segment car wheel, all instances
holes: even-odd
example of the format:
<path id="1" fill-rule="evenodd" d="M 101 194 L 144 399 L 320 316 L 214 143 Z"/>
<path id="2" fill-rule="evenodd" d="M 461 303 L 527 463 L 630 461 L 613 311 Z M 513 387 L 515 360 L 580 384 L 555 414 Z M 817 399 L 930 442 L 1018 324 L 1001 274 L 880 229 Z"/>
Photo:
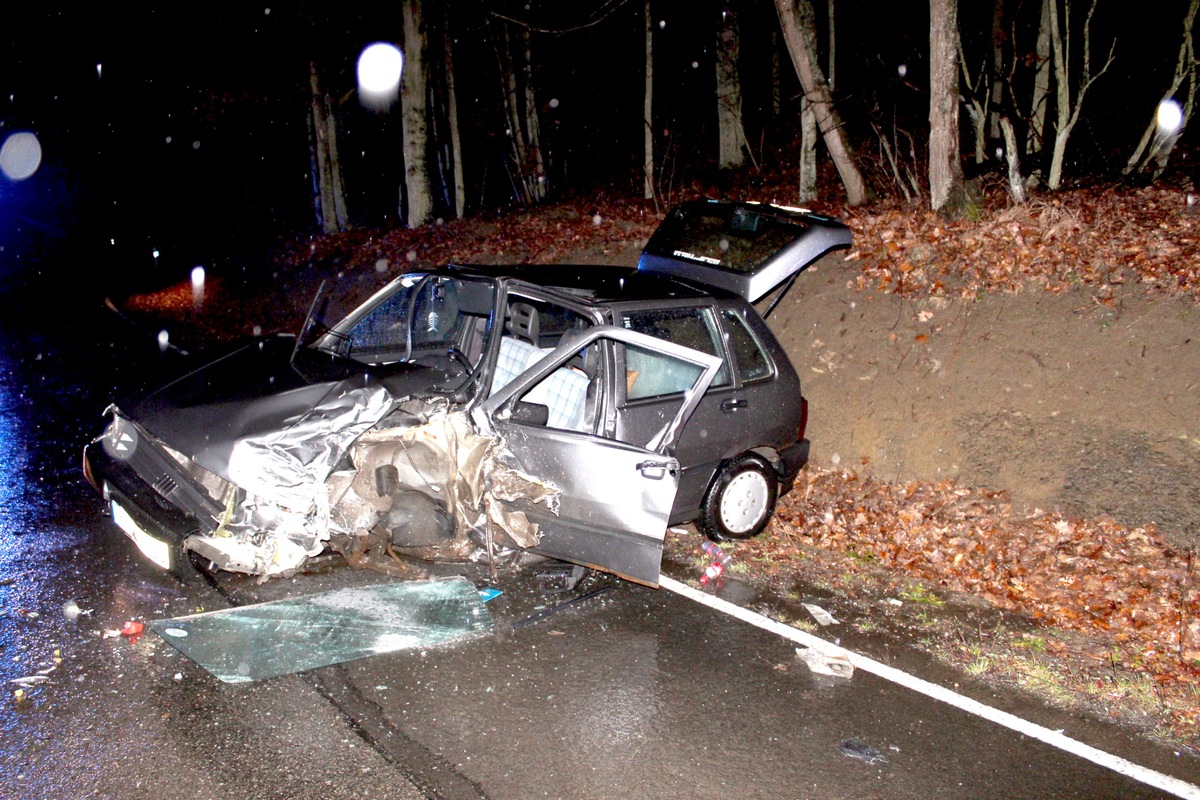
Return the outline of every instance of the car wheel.
<path id="1" fill-rule="evenodd" d="M 705 498 L 698 523 L 702 532 L 714 541 L 751 538 L 761 532 L 770 520 L 778 494 L 778 477 L 771 465 L 758 455 L 746 454 L 734 459 L 721 471 Z"/>

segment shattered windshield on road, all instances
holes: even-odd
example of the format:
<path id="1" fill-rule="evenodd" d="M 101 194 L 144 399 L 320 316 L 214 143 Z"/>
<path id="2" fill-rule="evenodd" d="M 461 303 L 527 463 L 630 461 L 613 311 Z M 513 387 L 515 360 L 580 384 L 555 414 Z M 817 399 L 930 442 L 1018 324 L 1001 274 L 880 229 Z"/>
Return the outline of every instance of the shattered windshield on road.
<path id="1" fill-rule="evenodd" d="M 475 279 L 432 273 L 414 273 L 399 277 L 332 327 L 317 326 L 320 330 L 311 347 L 369 365 L 378 365 L 405 362 L 420 362 L 432 366 L 444 366 L 451 361 L 473 372 L 485 352 L 496 294 L 495 282 L 487 279 Z M 319 298 L 310 317 L 325 314 Z"/>

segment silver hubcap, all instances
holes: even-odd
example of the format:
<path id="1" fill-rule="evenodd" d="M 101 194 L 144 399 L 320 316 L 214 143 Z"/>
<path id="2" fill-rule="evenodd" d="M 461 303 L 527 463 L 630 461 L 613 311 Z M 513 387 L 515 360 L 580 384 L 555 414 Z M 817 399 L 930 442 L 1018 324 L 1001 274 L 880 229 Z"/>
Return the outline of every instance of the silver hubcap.
<path id="1" fill-rule="evenodd" d="M 739 474 L 732 479 L 722 496 L 720 507 L 721 520 L 726 529 L 732 534 L 742 534 L 752 529 L 761 519 L 765 512 L 769 491 L 766 479 L 759 472 L 747 471 Z"/>

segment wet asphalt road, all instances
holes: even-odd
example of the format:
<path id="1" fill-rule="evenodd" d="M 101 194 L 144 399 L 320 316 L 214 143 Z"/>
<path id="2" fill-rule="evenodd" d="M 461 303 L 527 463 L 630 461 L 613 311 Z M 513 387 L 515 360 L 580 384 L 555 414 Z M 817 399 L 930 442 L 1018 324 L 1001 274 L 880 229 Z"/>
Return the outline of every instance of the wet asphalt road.
<path id="1" fill-rule="evenodd" d="M 260 586 L 237 578 L 185 588 L 141 562 L 79 475 L 79 447 L 99 429 L 104 404 L 162 358 L 152 346 L 86 314 L 74 323 L 39 336 L 26 327 L 0 326 L 0 681 L 53 670 L 20 701 L 6 682 L 0 702 L 0 798 L 86 797 L 257 798 L 443 797 L 454 798 L 764 797 L 807 798 L 1160 797 L 1153 789 L 860 672 L 850 681 L 812 675 L 794 656 L 791 644 L 678 597 L 593 575 L 571 594 L 543 594 L 533 571 L 506 577 L 505 594 L 488 604 L 497 622 L 496 634 L 451 648 L 388 655 L 243 686 L 222 685 L 149 632 L 138 640 L 100 635 L 132 618 L 155 618 L 387 579 L 342 568 Z M 1198 762 L 1050 710 L 984 694 L 980 698 L 1154 768 L 1200 783 Z M 855 736 L 880 752 L 887 761 L 870 764 L 839 753 L 838 743 Z M 555 604 L 600 588 L 603 593 L 521 626 Z M 60 609 L 71 600 L 90 612 L 72 622 Z M 924 676 L 947 680 L 927 664 Z"/>

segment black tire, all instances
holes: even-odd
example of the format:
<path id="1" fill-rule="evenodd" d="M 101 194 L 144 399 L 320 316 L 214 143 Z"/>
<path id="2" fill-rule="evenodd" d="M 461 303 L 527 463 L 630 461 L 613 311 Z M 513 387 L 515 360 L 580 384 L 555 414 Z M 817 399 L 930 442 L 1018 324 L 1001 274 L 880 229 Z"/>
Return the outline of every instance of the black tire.
<path id="1" fill-rule="evenodd" d="M 765 529 L 773 513 L 778 494 L 778 475 L 770 464 L 758 455 L 747 453 L 732 460 L 723 468 L 705 496 L 698 524 L 700 531 L 713 541 L 725 541 L 751 538 Z"/>
<path id="2" fill-rule="evenodd" d="M 206 561 L 190 550 L 185 550 L 178 544 L 171 553 L 173 557 L 172 566 L 169 572 L 176 581 L 185 587 L 198 587 L 215 585 L 215 580 L 208 571 Z"/>

